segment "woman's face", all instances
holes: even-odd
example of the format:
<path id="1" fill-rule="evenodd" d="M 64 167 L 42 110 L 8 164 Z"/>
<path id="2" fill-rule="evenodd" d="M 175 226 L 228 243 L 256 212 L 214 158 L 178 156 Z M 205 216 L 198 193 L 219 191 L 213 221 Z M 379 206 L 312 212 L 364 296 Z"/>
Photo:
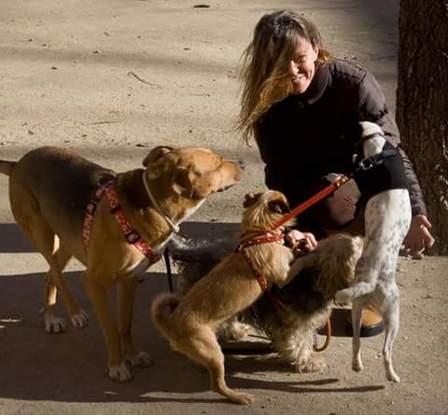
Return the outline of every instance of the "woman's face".
<path id="1" fill-rule="evenodd" d="M 316 67 L 315 63 L 318 55 L 318 48 L 313 46 L 309 41 L 302 37 L 298 36 L 297 44 L 295 52 L 289 64 L 289 76 L 290 74 L 294 94 L 301 94 L 305 92 L 309 86 L 315 74 Z"/>

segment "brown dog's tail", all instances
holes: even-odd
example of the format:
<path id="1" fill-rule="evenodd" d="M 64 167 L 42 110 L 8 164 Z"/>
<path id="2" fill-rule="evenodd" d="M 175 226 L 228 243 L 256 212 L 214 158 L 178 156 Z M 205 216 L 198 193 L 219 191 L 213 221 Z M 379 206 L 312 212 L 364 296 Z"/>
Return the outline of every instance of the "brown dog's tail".
<path id="1" fill-rule="evenodd" d="M 10 176 L 13 169 L 16 164 L 16 162 L 8 161 L 4 160 L 0 160 L 0 173 Z"/>
<path id="2" fill-rule="evenodd" d="M 170 320 L 171 321 L 173 311 L 175 310 L 178 305 L 180 300 L 178 296 L 174 294 L 166 293 L 167 294 L 162 294 L 156 297 L 151 306 L 151 313 L 152 319 L 156 327 L 161 333 L 163 335 L 168 338 L 172 337 Z"/>

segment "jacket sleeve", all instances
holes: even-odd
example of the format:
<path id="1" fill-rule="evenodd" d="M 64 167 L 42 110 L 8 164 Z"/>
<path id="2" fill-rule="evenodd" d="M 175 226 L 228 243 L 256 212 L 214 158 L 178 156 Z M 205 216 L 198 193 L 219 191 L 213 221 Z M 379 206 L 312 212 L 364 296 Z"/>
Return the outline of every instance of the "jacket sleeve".
<path id="1" fill-rule="evenodd" d="M 409 158 L 400 145 L 400 138 L 398 128 L 394 119 L 387 107 L 384 95 L 378 83 L 372 74 L 367 72 L 359 85 L 359 119 L 374 122 L 382 128 L 385 134 L 385 138 L 396 147 L 398 147 L 403 160 L 410 196 L 413 216 L 420 214 L 426 215 L 426 207 L 421 188 L 419 183 L 412 163 Z"/>

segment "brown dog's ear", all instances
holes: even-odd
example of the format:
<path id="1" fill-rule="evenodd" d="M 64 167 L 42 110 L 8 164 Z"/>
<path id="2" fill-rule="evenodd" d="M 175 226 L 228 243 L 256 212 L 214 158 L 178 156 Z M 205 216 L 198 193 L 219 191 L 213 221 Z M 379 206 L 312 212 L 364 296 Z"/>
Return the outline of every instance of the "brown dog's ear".
<path id="1" fill-rule="evenodd" d="M 262 195 L 262 193 L 256 193 L 250 192 L 246 194 L 244 198 L 243 207 L 246 208 L 254 204 L 259 200 Z"/>
<path id="2" fill-rule="evenodd" d="M 143 165 L 148 168 L 148 164 L 154 161 L 168 153 L 172 151 L 175 148 L 168 146 L 158 146 L 156 147 L 150 151 L 143 161 Z"/>
<path id="3" fill-rule="evenodd" d="M 284 200 L 280 199 L 276 199 L 269 202 L 268 203 L 268 209 L 272 212 L 281 214 L 285 214 L 289 212 L 290 212 L 290 210 L 289 206 Z"/>
<path id="4" fill-rule="evenodd" d="M 177 194 L 186 196 L 187 197 L 191 197 L 193 193 L 193 187 L 191 173 L 191 169 L 183 167 L 177 169 L 174 175 L 173 189 Z"/>

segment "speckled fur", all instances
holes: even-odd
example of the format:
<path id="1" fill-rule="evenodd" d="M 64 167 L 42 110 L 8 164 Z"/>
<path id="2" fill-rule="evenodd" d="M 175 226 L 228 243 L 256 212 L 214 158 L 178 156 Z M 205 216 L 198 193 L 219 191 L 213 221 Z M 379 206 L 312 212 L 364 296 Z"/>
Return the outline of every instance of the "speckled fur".
<path id="1" fill-rule="evenodd" d="M 408 231 L 411 220 L 411 208 L 409 194 L 407 189 L 393 189 L 376 194 L 367 203 L 365 210 L 365 237 L 363 254 L 357 265 L 355 282 L 352 286 L 337 293 L 334 302 L 343 304 L 352 301 L 353 346 L 352 368 L 357 371 L 362 370 L 363 366 L 360 353 L 360 333 L 363 307 L 371 305 L 383 316 L 385 328 L 385 340 L 383 350 L 384 363 L 387 379 L 394 382 L 401 381 L 392 364 L 392 347 L 399 329 L 399 290 L 395 279 L 399 252 L 403 241 Z M 371 139 L 367 140 L 368 146 L 366 157 L 382 150 L 385 141 L 378 126 L 367 125 L 379 133 Z"/>

